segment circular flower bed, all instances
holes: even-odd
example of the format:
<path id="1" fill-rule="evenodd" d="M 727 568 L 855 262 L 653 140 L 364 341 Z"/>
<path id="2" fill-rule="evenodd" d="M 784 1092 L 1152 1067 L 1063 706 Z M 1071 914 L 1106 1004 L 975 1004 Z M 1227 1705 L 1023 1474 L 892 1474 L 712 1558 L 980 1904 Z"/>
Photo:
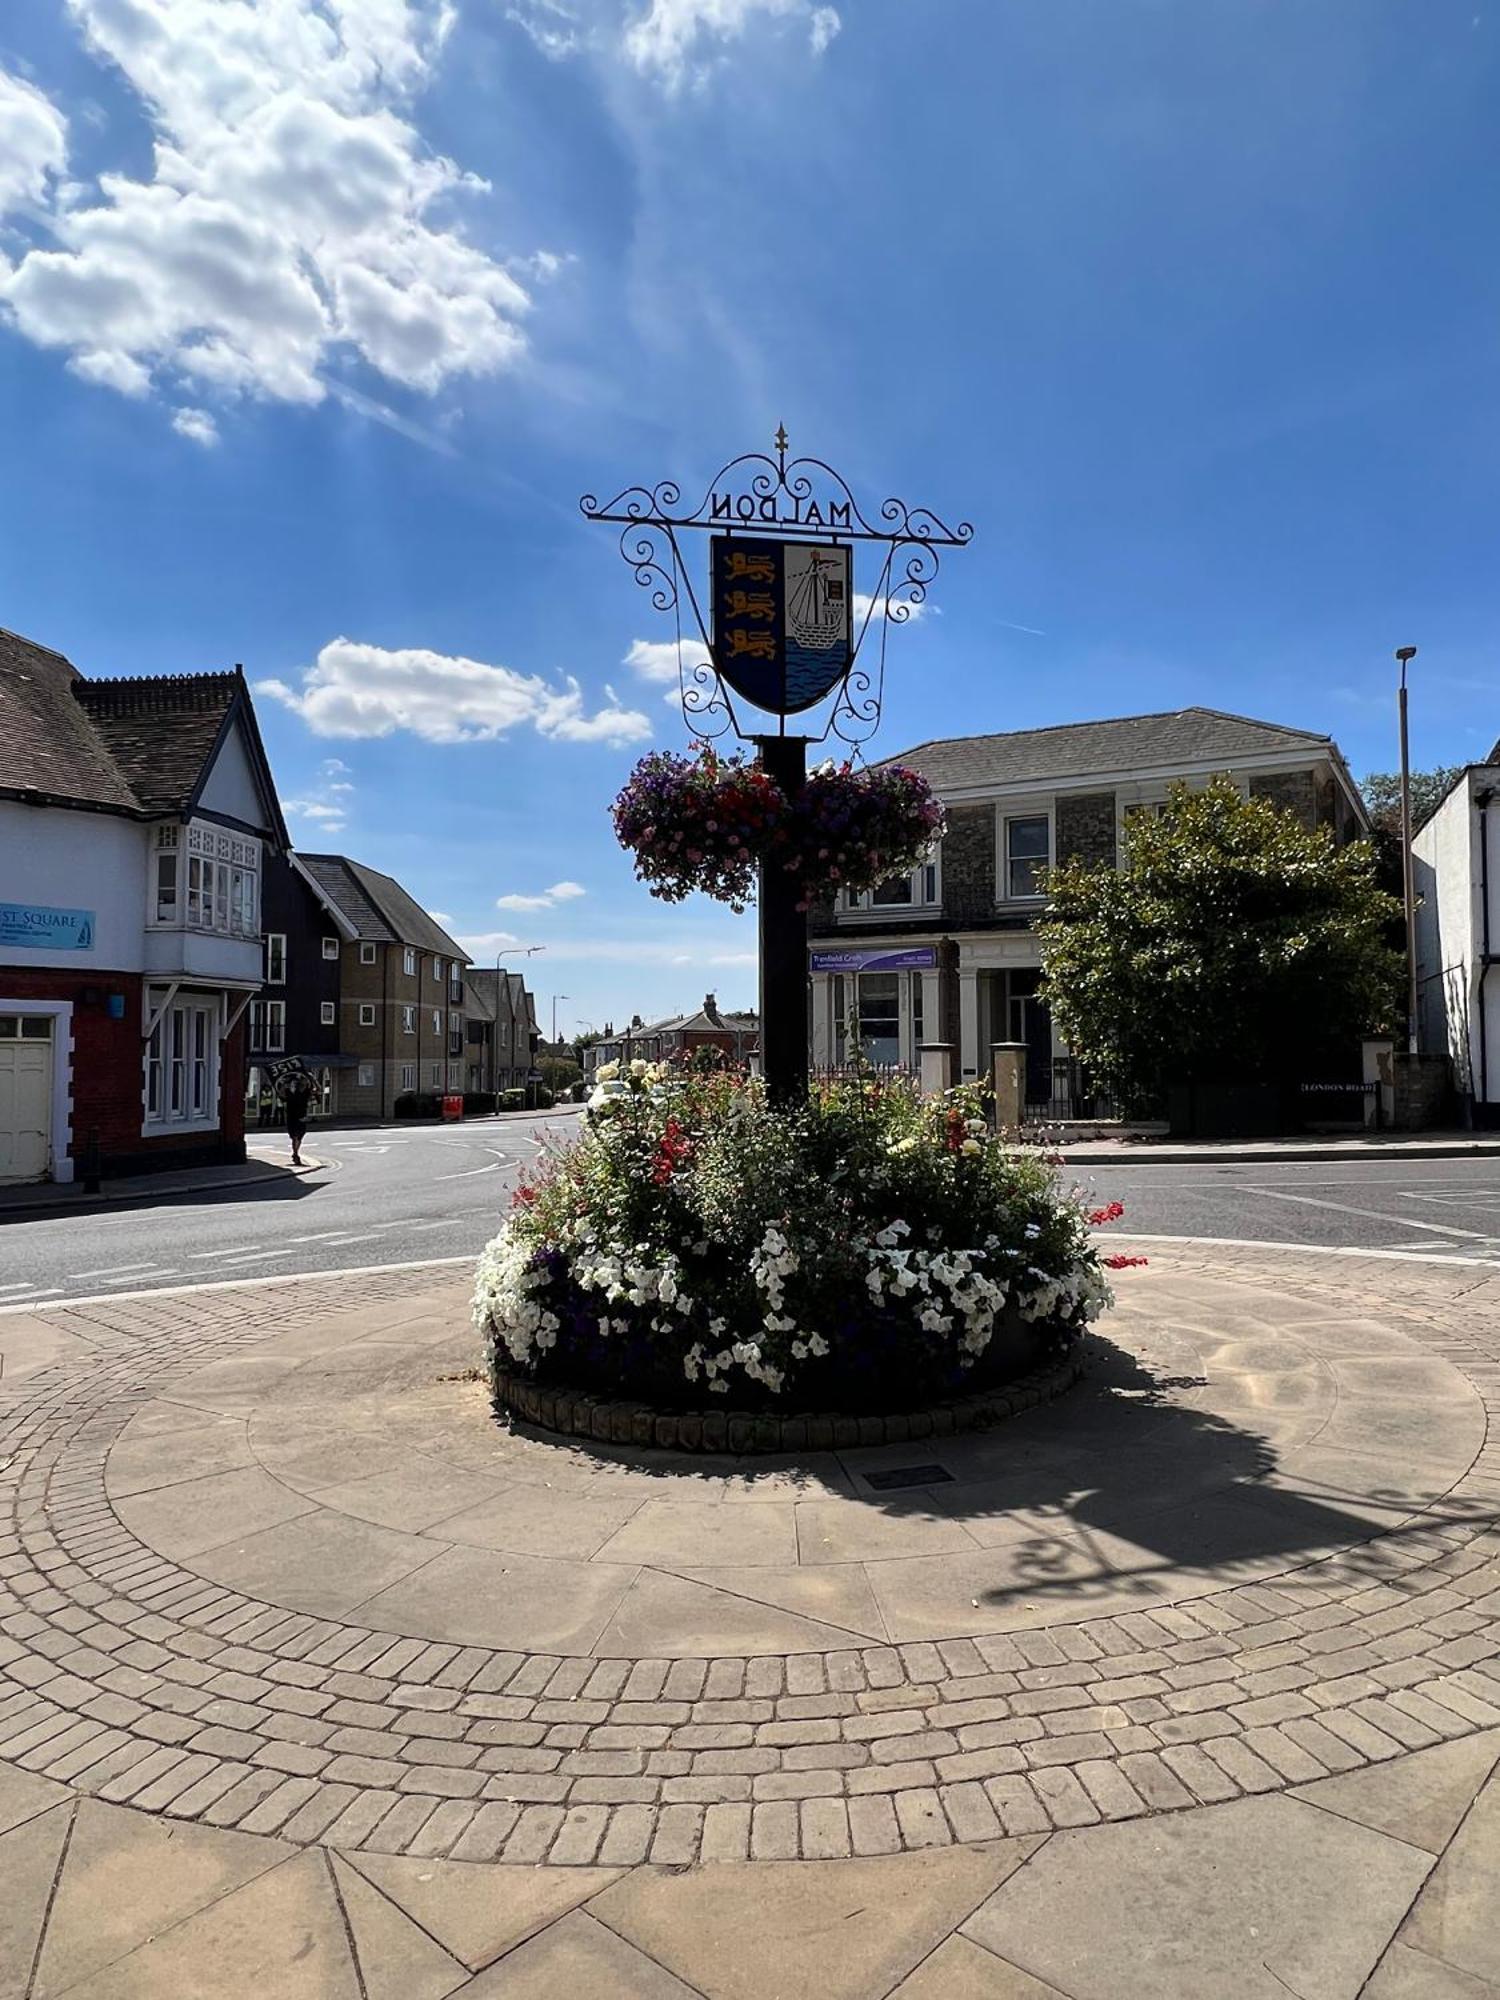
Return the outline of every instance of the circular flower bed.
<path id="1" fill-rule="evenodd" d="M 508 1376 L 671 1408 L 768 1410 L 904 1411 L 961 1397 L 1036 1365 L 1040 1351 L 1069 1344 L 1112 1300 L 1103 1264 L 1089 1233 L 1093 1217 L 1040 1157 L 1009 1152 L 991 1137 L 972 1087 L 924 1102 L 907 1082 L 852 1078 L 823 1086 L 798 1110 L 772 1110 L 757 1085 L 729 1075 L 667 1078 L 636 1063 L 628 1091 L 589 1113 L 585 1130 L 518 1191 L 507 1224 L 481 1257 L 473 1310 L 493 1382 Z"/>
<path id="2" fill-rule="evenodd" d="M 897 764 L 865 769 L 826 762 L 809 773 L 803 789 L 793 798 L 760 767 L 702 745 L 692 757 L 657 751 L 640 761 L 612 807 L 617 837 L 636 857 L 636 874 L 662 900 L 679 901 L 697 890 L 742 909 L 751 898 L 761 861 L 797 874 L 805 900 L 840 887 L 866 889 L 919 864 L 943 833 L 945 811 L 921 775 Z"/>

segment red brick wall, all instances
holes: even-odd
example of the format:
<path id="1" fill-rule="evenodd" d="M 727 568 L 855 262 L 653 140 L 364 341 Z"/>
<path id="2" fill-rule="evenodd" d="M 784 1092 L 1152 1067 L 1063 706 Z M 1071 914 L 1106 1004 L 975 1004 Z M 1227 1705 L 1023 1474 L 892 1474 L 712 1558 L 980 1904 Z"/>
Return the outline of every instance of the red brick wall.
<path id="1" fill-rule="evenodd" d="M 220 1082 L 221 1125 L 219 1134 L 198 1132 L 143 1138 L 144 1053 L 142 1039 L 142 977 L 138 974 L 76 973 L 58 969 L 0 967 L 0 997 L 72 1001 L 72 1158 L 81 1163 L 92 1132 L 97 1131 L 102 1162 L 149 1165 L 162 1155 L 163 1166 L 181 1154 L 243 1156 L 244 1020 L 238 1025 L 224 1046 Z M 110 994 L 124 994 L 124 1018 L 111 1019 L 107 1002 Z M 85 990 L 99 996 L 85 1003 Z"/>

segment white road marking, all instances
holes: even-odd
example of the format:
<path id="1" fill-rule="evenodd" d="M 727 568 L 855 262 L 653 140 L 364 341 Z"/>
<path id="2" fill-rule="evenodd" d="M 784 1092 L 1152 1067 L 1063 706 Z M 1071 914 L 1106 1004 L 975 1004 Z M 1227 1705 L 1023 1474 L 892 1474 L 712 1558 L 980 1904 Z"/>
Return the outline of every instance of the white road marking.
<path id="1" fill-rule="evenodd" d="M 290 1243 L 300 1245 L 312 1243 L 344 1241 L 347 1233 L 342 1230 L 332 1230 L 288 1239 Z"/>
<path id="2" fill-rule="evenodd" d="M 33 1281 L 16 1283 L 0 1286 L 0 1294 L 9 1294 L 24 1291 L 31 1291 L 37 1289 Z"/>
<path id="3" fill-rule="evenodd" d="M 218 1261 L 224 1264 L 232 1265 L 281 1257 L 291 1254 L 289 1249 L 275 1249 L 231 1254 L 221 1254 Z"/>
<path id="4" fill-rule="evenodd" d="M 107 1293 L 67 1298 L 63 1304 L 68 1308 L 106 1302 L 113 1304 L 137 1299 L 146 1300 L 205 1292 L 269 1287 L 325 1279 L 347 1279 L 376 1276 L 386 1272 L 462 1266 L 472 1269 L 477 1259 L 474 1253 L 419 1260 L 401 1260 L 379 1265 L 308 1271 L 150 1288 L 134 1293 Z M 0 1305 L 0 1318 L 23 1314 L 30 1310 L 33 1300 Z M 61 1297 L 61 1288 L 55 1288 L 41 1296 Z"/>
<path id="5" fill-rule="evenodd" d="M 1380 1221 L 1393 1230 L 1415 1229 L 1424 1233 L 1469 1240 L 1489 1244 L 1493 1239 L 1493 1232 L 1481 1232 L 1422 1222 L 1417 1219 L 1344 1203 L 1258 1186 L 1245 1185 L 1244 1191 L 1274 1199 Z"/>
<path id="6" fill-rule="evenodd" d="M 38 1299 L 62 1296 L 62 1288 L 38 1289 L 29 1287 L 31 1295 L 23 1301 L 7 1307 L 0 1307 L 0 1311 L 24 1311 Z"/>
<path id="7" fill-rule="evenodd" d="M 110 1284 L 131 1284 L 137 1282 L 139 1278 L 148 1275 L 160 1278 L 178 1276 L 177 1267 L 146 1267 L 145 1271 L 135 1271 L 119 1277 L 103 1280 Z"/>
<path id="8" fill-rule="evenodd" d="M 487 1165 L 457 1173 L 434 1177 L 434 1183 L 449 1181 L 491 1173 L 509 1162 L 504 1155 L 496 1154 Z"/>
<path id="9" fill-rule="evenodd" d="M 1147 1244 L 1219 1247 L 1318 1254 L 1346 1258 L 1370 1258 L 1392 1261 L 1409 1261 L 1487 1269 L 1500 1269 L 1500 1255 L 1488 1257 L 1467 1255 L 1458 1250 L 1443 1252 L 1433 1249 L 1413 1250 L 1382 1247 L 1335 1245 L 1239 1237 L 1185 1236 L 1131 1232 L 1114 1238 L 1115 1242 L 1130 1245 Z M 1102 1245 L 1108 1244 L 1109 1238 L 1099 1234 L 1097 1241 Z M 8 1309 L 0 1306 L 0 1315 Z"/>
<path id="10" fill-rule="evenodd" d="M 354 1233 L 339 1233 L 320 1239 L 325 1242 L 341 1244 L 355 1242 L 376 1240 L 382 1231 L 377 1230 L 368 1232 Z"/>
<path id="11" fill-rule="evenodd" d="M 70 1281 L 91 1278 L 101 1278 L 149 1272 L 158 1268 L 155 1264 L 147 1262 L 117 1267 L 100 1267 L 69 1274 Z"/>
<path id="12" fill-rule="evenodd" d="M 195 1260 L 212 1260 L 221 1257 L 246 1254 L 259 1250 L 261 1246 L 253 1245 L 246 1246 L 232 1246 L 227 1249 L 201 1253 L 188 1253 Z"/>

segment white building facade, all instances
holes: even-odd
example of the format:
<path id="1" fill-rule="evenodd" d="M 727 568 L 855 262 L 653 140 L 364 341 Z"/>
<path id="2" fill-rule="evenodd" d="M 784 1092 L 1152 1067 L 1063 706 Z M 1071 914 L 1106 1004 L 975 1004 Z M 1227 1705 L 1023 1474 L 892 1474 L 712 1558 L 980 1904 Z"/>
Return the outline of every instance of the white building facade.
<path id="1" fill-rule="evenodd" d="M 1423 1053 L 1448 1056 L 1455 1090 L 1475 1125 L 1500 1126 L 1500 747 L 1486 763 L 1465 768 L 1435 812 L 1413 838 L 1412 849 L 1417 908 L 1418 1022 Z"/>

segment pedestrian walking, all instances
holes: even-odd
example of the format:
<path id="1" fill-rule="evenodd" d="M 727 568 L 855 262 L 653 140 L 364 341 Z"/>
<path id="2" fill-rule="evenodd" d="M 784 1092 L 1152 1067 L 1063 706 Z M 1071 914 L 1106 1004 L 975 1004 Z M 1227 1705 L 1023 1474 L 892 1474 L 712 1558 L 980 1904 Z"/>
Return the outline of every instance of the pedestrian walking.
<path id="1" fill-rule="evenodd" d="M 276 1088 L 283 1102 L 286 1126 L 291 1145 L 293 1166 L 302 1166 L 301 1147 L 307 1129 L 309 1108 L 315 1088 L 314 1078 L 301 1062 L 297 1061 L 281 1069 L 276 1080 Z"/>

